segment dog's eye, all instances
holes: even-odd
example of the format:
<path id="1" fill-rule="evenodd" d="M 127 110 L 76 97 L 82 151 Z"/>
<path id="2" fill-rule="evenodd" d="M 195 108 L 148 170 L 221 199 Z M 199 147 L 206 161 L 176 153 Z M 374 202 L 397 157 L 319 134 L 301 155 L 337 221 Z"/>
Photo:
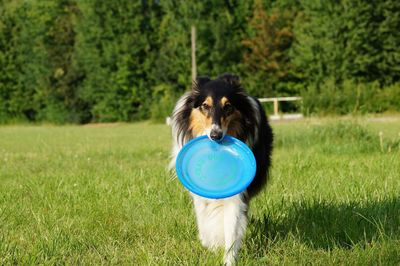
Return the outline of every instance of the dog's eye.
<path id="1" fill-rule="evenodd" d="M 229 115 L 233 113 L 234 109 L 234 107 L 230 104 L 226 104 L 223 108 L 223 109 L 225 113 L 225 114 Z"/>
<path id="2" fill-rule="evenodd" d="M 211 107 L 206 103 L 203 103 L 201 106 L 202 109 L 207 111 L 210 110 Z"/>

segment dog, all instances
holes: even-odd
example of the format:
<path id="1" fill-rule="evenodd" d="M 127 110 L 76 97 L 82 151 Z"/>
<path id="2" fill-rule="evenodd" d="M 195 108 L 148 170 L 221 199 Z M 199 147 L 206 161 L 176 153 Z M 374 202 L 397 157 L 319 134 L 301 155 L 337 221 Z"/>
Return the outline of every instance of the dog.
<path id="1" fill-rule="evenodd" d="M 234 265 L 247 225 L 247 217 L 249 202 L 266 184 L 271 161 L 273 134 L 264 111 L 259 101 L 247 94 L 241 84 L 238 76 L 226 73 L 213 80 L 208 77 L 199 77 L 193 82 L 192 90 L 184 94 L 177 102 L 172 115 L 171 121 L 173 141 L 172 159 L 170 167 L 174 166 L 176 157 L 183 145 L 193 138 L 206 134 L 211 140 L 219 141 L 227 134 L 237 138 L 248 145 L 251 149 L 256 159 L 257 167 L 255 178 L 246 190 L 234 196 L 222 199 L 209 199 L 191 193 L 195 211 L 200 241 L 204 247 L 214 250 L 220 247 L 224 247 L 224 265 Z"/>

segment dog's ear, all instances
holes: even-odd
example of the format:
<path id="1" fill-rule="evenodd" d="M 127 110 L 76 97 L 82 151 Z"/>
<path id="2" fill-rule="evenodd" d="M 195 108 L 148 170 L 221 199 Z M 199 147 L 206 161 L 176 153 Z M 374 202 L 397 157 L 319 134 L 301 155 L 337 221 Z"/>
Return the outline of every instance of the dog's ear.
<path id="1" fill-rule="evenodd" d="M 224 73 L 217 78 L 221 80 L 222 80 L 230 85 L 237 87 L 239 87 L 241 86 L 240 82 L 240 78 L 236 75 L 229 73 Z"/>
<path id="2" fill-rule="evenodd" d="M 200 90 L 203 86 L 205 84 L 210 81 L 210 78 L 206 76 L 199 76 L 199 78 L 198 76 L 194 82 L 193 80 L 192 89 L 194 91 L 195 91 L 199 92 Z"/>

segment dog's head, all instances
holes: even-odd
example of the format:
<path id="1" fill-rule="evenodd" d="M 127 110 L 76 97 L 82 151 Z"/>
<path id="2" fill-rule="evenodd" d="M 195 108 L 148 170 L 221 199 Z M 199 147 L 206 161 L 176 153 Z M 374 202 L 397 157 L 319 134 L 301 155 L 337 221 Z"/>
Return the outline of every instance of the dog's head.
<path id="1" fill-rule="evenodd" d="M 216 141 L 221 140 L 226 133 L 239 138 L 243 130 L 242 123 L 242 114 L 241 110 L 243 106 L 243 102 L 247 102 L 244 97 L 247 97 L 242 88 L 238 77 L 231 74 L 225 74 L 212 81 L 207 77 L 200 77 L 194 82 L 191 94 L 192 106 L 189 118 L 189 127 L 193 136 L 197 136 L 207 134 L 211 139 Z"/>

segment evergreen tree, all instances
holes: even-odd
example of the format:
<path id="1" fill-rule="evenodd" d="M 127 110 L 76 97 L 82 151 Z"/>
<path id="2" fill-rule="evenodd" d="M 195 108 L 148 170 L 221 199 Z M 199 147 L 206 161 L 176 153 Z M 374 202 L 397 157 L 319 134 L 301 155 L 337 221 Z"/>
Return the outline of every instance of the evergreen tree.
<path id="1" fill-rule="evenodd" d="M 378 81 L 381 85 L 386 86 L 399 81 L 400 75 L 400 52 L 398 48 L 400 45 L 400 18 L 399 14 L 400 6 L 400 1 L 385 0 L 387 1 L 372 1 L 368 2 L 362 1 L 344 1 L 343 21 L 345 25 L 344 35 L 345 41 L 345 45 L 344 54 L 346 59 L 344 63 L 344 71 L 347 78 L 354 78 L 361 82 L 369 82 Z"/>
<path id="2" fill-rule="evenodd" d="M 0 78 L 8 78 L 2 82 L 3 89 L 9 96 L 7 107 L 10 115 L 10 119 L 23 119 L 36 120 L 41 107 L 38 99 L 46 86 L 46 82 L 44 77 L 48 77 L 48 62 L 45 49 L 43 49 L 43 41 L 46 30 L 46 24 L 50 22 L 51 18 L 49 12 L 53 5 L 52 3 L 42 3 L 22 1 L 8 1 L 3 3 L 4 11 L 5 12 L 4 21 L 8 21 L 7 28 L 2 32 L 6 33 L 3 40 L 5 61 L 9 68 L 2 69 L 8 71 Z"/>
<path id="3" fill-rule="evenodd" d="M 17 78 L 20 65 L 17 61 L 18 51 L 18 43 L 16 40 L 16 36 L 19 30 L 15 16 L 15 7 L 5 1 L 1 1 L 0 4 L 0 61 L 0 123 L 4 123 L 13 118 L 15 118 L 21 115 L 24 100 L 19 89 Z"/>
<path id="4" fill-rule="evenodd" d="M 288 91 L 287 87 L 281 85 L 288 82 L 291 78 L 291 70 L 290 59 L 288 53 L 291 47 L 293 41 L 292 24 L 291 26 L 293 13 L 287 10 L 281 11 L 277 9 L 272 9 L 268 15 L 264 8 L 262 2 L 259 0 L 254 4 L 253 16 L 249 23 L 249 38 L 243 40 L 242 43 L 248 49 L 244 56 L 244 64 L 246 72 L 248 78 L 253 80 L 252 92 L 259 97 L 266 96 L 293 94 L 293 91 Z"/>
<path id="5" fill-rule="evenodd" d="M 216 76 L 226 72 L 231 72 L 241 74 L 241 64 L 244 50 L 241 41 L 246 33 L 247 19 L 251 14 L 251 1 L 223 1 L 209 0 L 200 2 L 202 3 L 193 11 L 193 17 L 197 17 L 198 39 L 198 74 L 205 75 Z"/>
<path id="6" fill-rule="evenodd" d="M 296 68 L 297 75 L 302 79 L 306 86 L 310 84 L 314 85 L 319 89 L 325 80 L 329 79 L 333 80 L 335 84 L 342 79 L 343 46 L 343 41 L 341 37 L 343 30 L 341 15 L 343 11 L 340 5 L 333 1 L 308 0 L 303 3 L 303 11 L 297 18 L 295 22 L 294 31 L 296 38 L 293 49 L 291 51 L 292 62 Z"/>
<path id="7" fill-rule="evenodd" d="M 174 86 L 174 91 L 181 93 L 191 85 L 191 27 L 195 22 L 191 15 L 191 4 L 171 2 L 166 1 L 161 3 L 161 6 L 163 13 L 157 33 L 157 45 L 159 48 L 156 53 L 156 62 L 154 66 L 152 74 L 155 79 L 155 81 L 158 85 L 165 84 L 169 84 Z"/>
<path id="8" fill-rule="evenodd" d="M 78 2 L 82 15 L 78 24 L 77 45 L 77 52 L 80 62 L 80 66 L 86 76 L 80 94 L 90 105 L 94 121 L 127 121 L 150 116 L 148 110 L 152 84 L 152 79 L 149 75 L 153 66 L 154 55 L 152 54 L 158 47 L 153 47 L 154 43 L 151 37 L 157 26 L 152 24 L 154 12 L 158 3 L 151 5 L 147 2 L 132 2 L 120 1 L 106 2 L 98 0 Z"/>
<path id="9" fill-rule="evenodd" d="M 90 121 L 90 115 L 83 100 L 79 98 L 77 91 L 84 77 L 76 65 L 75 46 L 75 25 L 76 16 L 80 14 L 75 1 L 67 0 L 57 0 L 52 12 L 52 19 L 43 41 L 47 55 L 50 74 L 45 80 L 48 84 L 43 92 L 42 99 L 42 105 L 46 107 L 43 112 L 45 116 L 44 120 L 59 120 L 59 122 L 86 122 Z"/>

